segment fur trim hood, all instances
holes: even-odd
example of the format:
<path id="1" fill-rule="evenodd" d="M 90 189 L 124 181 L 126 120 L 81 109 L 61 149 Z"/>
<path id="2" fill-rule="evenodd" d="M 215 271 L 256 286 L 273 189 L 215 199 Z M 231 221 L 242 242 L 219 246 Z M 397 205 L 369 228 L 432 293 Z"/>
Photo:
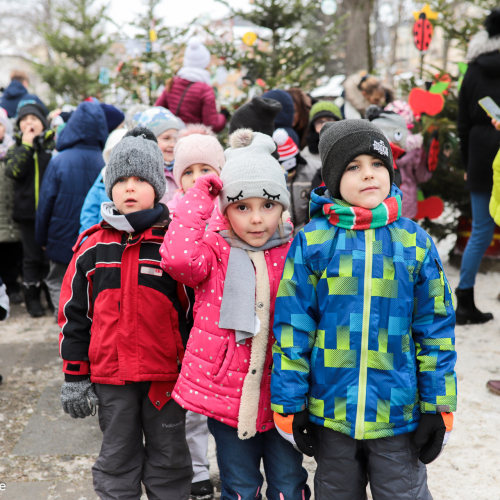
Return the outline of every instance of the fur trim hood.
<path id="1" fill-rule="evenodd" d="M 467 55 L 467 59 L 471 62 L 477 59 L 480 55 L 500 50 L 500 36 L 497 36 L 490 38 L 487 31 L 482 30 L 472 37 L 471 41 L 469 43 Z"/>
<path id="2" fill-rule="evenodd" d="M 370 104 L 358 88 L 359 83 L 361 78 L 359 74 L 356 73 L 348 77 L 343 83 L 345 94 L 345 98 L 364 118 L 366 110 Z"/>

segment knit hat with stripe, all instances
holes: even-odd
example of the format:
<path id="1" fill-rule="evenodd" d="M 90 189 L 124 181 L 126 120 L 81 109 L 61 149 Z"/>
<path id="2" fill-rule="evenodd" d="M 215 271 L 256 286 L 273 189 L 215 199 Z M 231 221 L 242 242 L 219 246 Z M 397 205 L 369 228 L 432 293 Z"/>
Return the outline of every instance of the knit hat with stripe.
<path id="1" fill-rule="evenodd" d="M 311 107 L 309 115 L 309 128 L 312 132 L 314 129 L 314 122 L 318 119 L 324 117 L 328 117 L 334 119 L 335 121 L 339 121 L 343 118 L 340 109 L 333 102 L 329 101 L 319 101 Z"/>
<path id="2" fill-rule="evenodd" d="M 294 141 L 290 137 L 285 129 L 279 127 L 273 134 L 273 139 L 277 145 L 277 149 L 279 156 L 279 161 L 284 169 L 288 171 L 292 169 L 296 166 L 296 157 L 299 152 L 298 148 Z"/>

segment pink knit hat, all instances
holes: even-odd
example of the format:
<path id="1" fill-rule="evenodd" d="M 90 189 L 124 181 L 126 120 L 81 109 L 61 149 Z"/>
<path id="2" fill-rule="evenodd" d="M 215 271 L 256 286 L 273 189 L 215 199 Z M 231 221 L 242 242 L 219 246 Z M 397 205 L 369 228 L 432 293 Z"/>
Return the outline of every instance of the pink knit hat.
<path id="1" fill-rule="evenodd" d="M 220 177 L 221 170 L 225 162 L 224 151 L 216 137 L 210 135 L 192 134 L 178 140 L 174 149 L 174 160 L 173 174 L 175 181 L 180 188 L 181 186 L 181 177 L 185 170 L 192 165 L 199 163 L 211 166 L 217 173 Z"/>

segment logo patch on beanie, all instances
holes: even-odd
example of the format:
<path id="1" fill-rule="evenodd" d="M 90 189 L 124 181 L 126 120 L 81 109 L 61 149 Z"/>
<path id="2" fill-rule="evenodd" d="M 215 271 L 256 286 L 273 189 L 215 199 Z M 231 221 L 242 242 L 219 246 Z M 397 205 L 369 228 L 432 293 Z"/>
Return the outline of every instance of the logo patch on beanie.
<path id="1" fill-rule="evenodd" d="M 372 137 L 372 141 L 371 150 L 381 155 L 389 157 L 389 152 L 388 148 L 382 139 L 378 140 Z"/>

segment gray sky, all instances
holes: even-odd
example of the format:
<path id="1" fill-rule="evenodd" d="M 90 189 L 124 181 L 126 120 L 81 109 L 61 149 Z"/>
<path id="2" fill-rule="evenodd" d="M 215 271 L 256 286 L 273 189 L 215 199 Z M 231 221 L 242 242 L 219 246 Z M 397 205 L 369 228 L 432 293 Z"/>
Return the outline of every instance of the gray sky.
<path id="1" fill-rule="evenodd" d="M 214 19 L 222 17 L 228 12 L 227 8 L 214 0 L 163 0 L 157 8 L 156 14 L 164 19 L 164 23 L 169 26 L 181 26 L 186 24 L 198 17 L 207 15 Z M 110 0 L 110 7 L 107 14 L 116 22 L 121 25 L 132 22 L 137 14 L 144 10 L 143 3 L 139 0 Z M 228 0 L 230 5 L 238 8 L 247 9 L 249 5 L 249 0 Z"/>

